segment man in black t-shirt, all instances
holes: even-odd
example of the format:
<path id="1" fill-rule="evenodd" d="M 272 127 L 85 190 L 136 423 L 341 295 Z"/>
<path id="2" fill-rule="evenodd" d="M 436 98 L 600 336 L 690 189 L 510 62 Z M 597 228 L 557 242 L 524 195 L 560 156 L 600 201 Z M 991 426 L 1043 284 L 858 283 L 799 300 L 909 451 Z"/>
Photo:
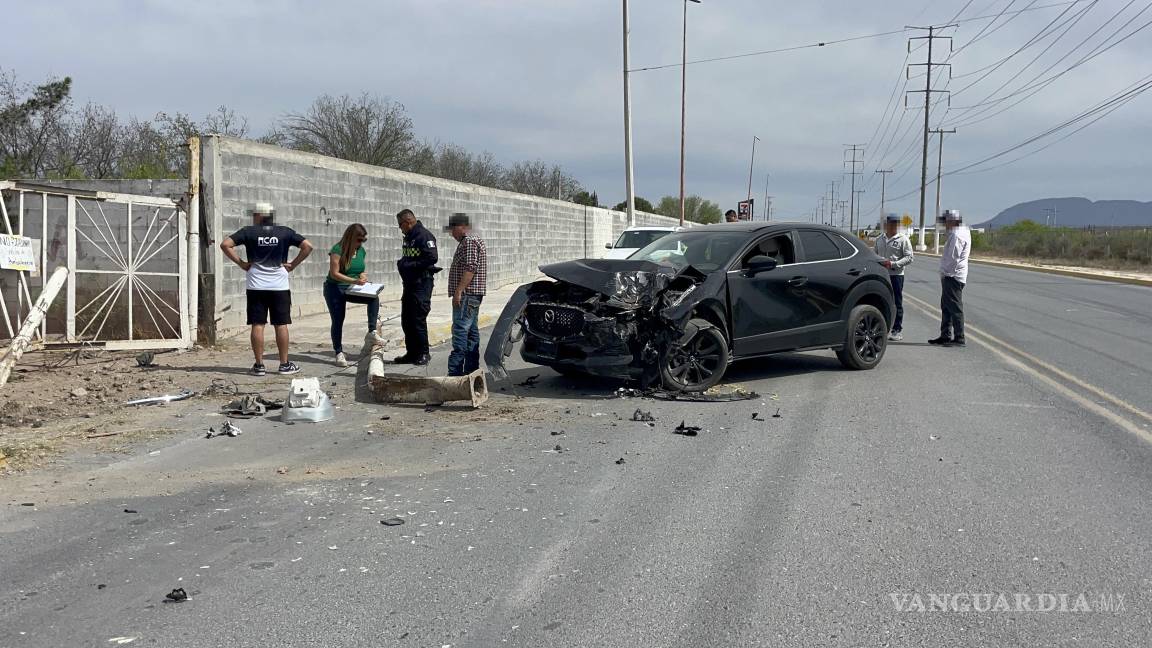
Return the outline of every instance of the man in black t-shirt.
<path id="1" fill-rule="evenodd" d="M 221 243 L 221 249 L 226 257 L 246 272 L 247 322 L 251 327 L 251 343 L 255 359 L 251 374 L 263 377 L 266 372 L 263 362 L 264 348 L 264 330 L 270 316 L 275 332 L 276 343 L 280 362 L 278 372 L 285 375 L 298 373 L 301 369 L 288 359 L 289 332 L 287 327 L 291 322 L 291 295 L 288 274 L 309 256 L 313 247 L 305 238 L 290 228 L 274 224 L 274 209 L 269 203 L 258 203 L 252 211 L 253 225 L 244 227 Z M 299 253 L 291 262 L 287 262 L 289 247 L 299 247 Z M 244 245 L 248 261 L 242 260 L 234 249 Z"/>

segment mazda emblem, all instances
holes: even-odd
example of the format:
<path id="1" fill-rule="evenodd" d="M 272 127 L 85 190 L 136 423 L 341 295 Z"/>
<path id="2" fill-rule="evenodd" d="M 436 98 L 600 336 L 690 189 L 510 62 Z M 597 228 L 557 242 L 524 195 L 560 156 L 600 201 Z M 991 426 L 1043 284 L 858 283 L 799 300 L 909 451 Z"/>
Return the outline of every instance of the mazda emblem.
<path id="1" fill-rule="evenodd" d="M 549 309 L 544 312 L 543 317 L 544 321 L 549 324 L 554 323 L 556 316 L 555 310 Z"/>

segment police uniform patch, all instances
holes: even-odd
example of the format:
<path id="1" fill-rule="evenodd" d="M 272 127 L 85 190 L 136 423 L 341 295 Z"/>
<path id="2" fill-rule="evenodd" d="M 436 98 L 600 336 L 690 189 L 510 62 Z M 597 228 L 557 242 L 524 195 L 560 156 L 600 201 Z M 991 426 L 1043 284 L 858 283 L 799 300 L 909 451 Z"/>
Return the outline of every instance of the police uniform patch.
<path id="1" fill-rule="evenodd" d="M 436 246 L 435 242 L 434 240 L 431 240 L 427 241 L 427 247 L 430 248 L 435 248 Z"/>

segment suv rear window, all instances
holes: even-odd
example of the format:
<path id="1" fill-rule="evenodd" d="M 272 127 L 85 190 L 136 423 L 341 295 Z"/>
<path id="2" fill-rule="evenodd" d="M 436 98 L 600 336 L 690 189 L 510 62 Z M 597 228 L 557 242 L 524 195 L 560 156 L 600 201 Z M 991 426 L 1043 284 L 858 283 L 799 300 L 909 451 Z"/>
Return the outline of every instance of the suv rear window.
<path id="1" fill-rule="evenodd" d="M 811 230 L 800 230 L 800 238 L 806 262 L 836 260 L 842 258 L 841 250 L 824 232 Z"/>
<path id="2" fill-rule="evenodd" d="M 830 235 L 831 238 L 840 250 L 841 254 L 841 258 L 847 258 L 852 256 L 857 253 L 857 248 L 854 247 L 851 242 L 844 237 L 839 235 Z"/>

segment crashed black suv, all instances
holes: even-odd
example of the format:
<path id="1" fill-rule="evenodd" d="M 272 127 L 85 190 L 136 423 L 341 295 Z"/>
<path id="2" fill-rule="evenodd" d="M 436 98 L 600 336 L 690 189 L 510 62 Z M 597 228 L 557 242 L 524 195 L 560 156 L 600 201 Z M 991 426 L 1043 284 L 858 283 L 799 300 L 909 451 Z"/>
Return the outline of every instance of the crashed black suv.
<path id="1" fill-rule="evenodd" d="M 507 305 L 486 348 L 485 362 L 497 380 L 505 376 L 503 360 L 520 340 L 523 360 L 569 374 L 586 374 L 638 380 L 645 387 L 659 384 L 673 390 L 700 391 L 719 383 L 731 361 L 783 352 L 832 348 L 846 368 L 873 369 L 885 354 L 888 331 L 895 311 L 890 278 L 880 259 L 862 242 L 831 227 L 796 223 L 735 223 L 700 227 L 666 235 L 623 260 L 588 259 L 544 265 L 539 269 L 550 278 L 522 286 Z"/>

